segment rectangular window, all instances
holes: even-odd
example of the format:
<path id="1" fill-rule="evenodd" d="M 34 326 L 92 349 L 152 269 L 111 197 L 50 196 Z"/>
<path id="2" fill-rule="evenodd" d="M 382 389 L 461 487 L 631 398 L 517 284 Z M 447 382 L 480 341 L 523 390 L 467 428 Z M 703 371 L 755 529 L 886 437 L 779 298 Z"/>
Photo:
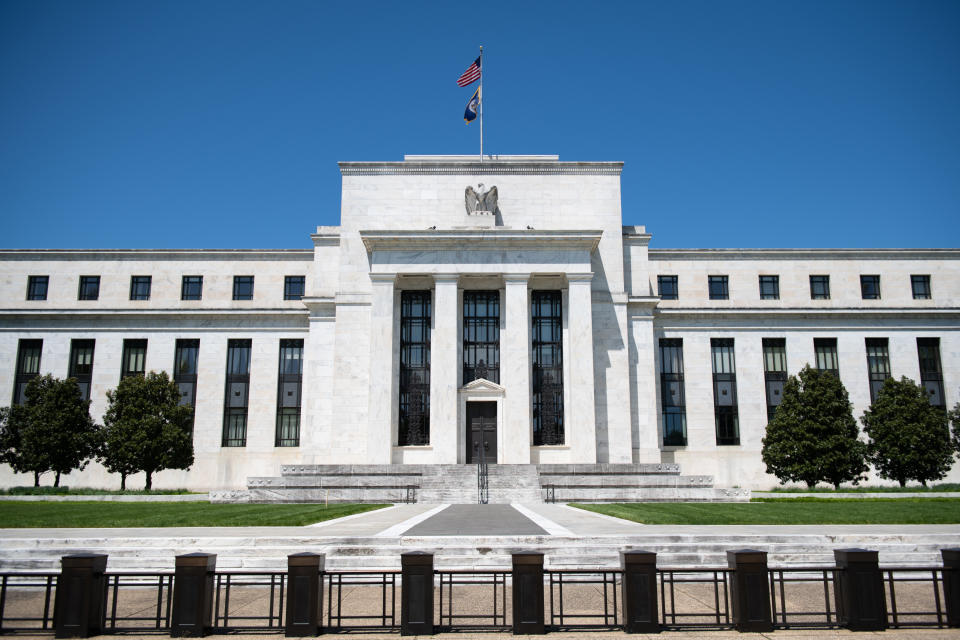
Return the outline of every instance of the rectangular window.
<path id="1" fill-rule="evenodd" d="M 125 339 L 123 342 L 121 380 L 127 377 L 135 375 L 144 375 L 145 371 L 145 360 L 147 348 L 147 340 L 143 339 Z"/>
<path id="2" fill-rule="evenodd" d="M 84 399 L 89 401 L 91 391 L 93 364 L 94 360 L 95 340 L 89 339 L 73 339 L 71 343 L 68 377 L 76 379 Z"/>
<path id="3" fill-rule="evenodd" d="M 860 275 L 862 299 L 881 299 L 880 288 L 880 275 Z"/>
<path id="4" fill-rule="evenodd" d="M 663 446 L 687 446 L 686 430 L 683 350 L 682 339 L 659 339 L 659 346 L 661 381 L 661 394 Z"/>
<path id="5" fill-rule="evenodd" d="M 408 291 L 401 291 L 399 415 L 398 442 L 400 446 L 415 446 L 428 445 L 430 441 L 430 351 L 431 329 L 431 291 Z"/>
<path id="6" fill-rule="evenodd" d="M 99 295 L 100 276 L 80 276 L 79 280 L 78 295 L 78 300 L 97 300 Z"/>
<path id="7" fill-rule="evenodd" d="M 233 285 L 233 300 L 253 300 L 254 280 L 254 276 L 234 276 Z"/>
<path id="8" fill-rule="evenodd" d="M 913 299 L 931 299 L 930 275 L 911 275 L 911 282 Z"/>
<path id="9" fill-rule="evenodd" d="M 36 301 L 41 301 L 47 299 L 49 276 L 43 275 L 45 276 L 28 276 L 27 300 Z"/>
<path id="10" fill-rule="evenodd" d="M 662 300 L 678 300 L 678 276 L 674 275 L 658 275 L 658 293 Z"/>
<path id="11" fill-rule="evenodd" d="M 891 377 L 890 368 L 888 344 L 888 338 L 865 338 L 869 378 L 871 404 L 875 401 L 878 394 L 885 380 Z"/>
<path id="12" fill-rule="evenodd" d="M 25 389 L 30 381 L 39 375 L 41 354 L 43 341 L 36 339 L 20 339 L 18 346 L 18 351 L 16 367 L 14 390 L 13 404 L 22 405 L 26 402 Z"/>
<path id="13" fill-rule="evenodd" d="M 244 447 L 246 443 L 247 419 L 248 415 L 250 371 L 250 361 L 253 342 L 249 339 L 229 339 L 228 344 L 223 433 L 222 440 L 222 447 Z"/>
<path id="14" fill-rule="evenodd" d="M 561 445 L 565 442 L 563 400 L 562 307 L 562 296 L 560 291 L 531 291 L 532 385 L 532 400 L 534 445 Z"/>
<path id="15" fill-rule="evenodd" d="M 734 347 L 734 339 L 711 339 L 711 346 L 715 408 L 716 432 L 716 439 L 717 445 L 739 445 L 738 404 L 737 398 Z"/>
<path id="16" fill-rule="evenodd" d="M 725 300 L 729 298 L 728 285 L 728 276 L 724 275 L 709 275 L 708 280 L 709 298 L 712 300 Z"/>
<path id="17" fill-rule="evenodd" d="M 202 300 L 203 276 L 182 276 L 181 299 L 184 300 Z"/>
<path id="18" fill-rule="evenodd" d="M 816 366 L 817 370 L 828 371 L 839 377 L 839 369 L 837 345 L 837 338 L 814 338 L 814 343 Z"/>
<path id="19" fill-rule="evenodd" d="M 499 384 L 500 310 L 499 291 L 463 291 L 463 385 L 481 378 Z"/>
<path id="20" fill-rule="evenodd" d="M 931 405 L 942 407 L 946 406 L 943 390 L 943 379 L 940 355 L 940 338 L 917 338 L 917 342 L 920 372 L 921 384 L 926 390 Z"/>
<path id="21" fill-rule="evenodd" d="M 767 421 L 772 420 L 777 407 L 781 404 L 783 388 L 787 377 L 785 338 L 763 338 L 762 343 L 766 392 L 767 408 Z"/>
<path id="22" fill-rule="evenodd" d="M 275 446 L 280 447 L 294 447 L 299 446 L 302 385 L 303 357 L 303 349 L 304 341 L 300 339 L 281 339 L 280 344 L 280 350 L 278 376 L 278 393 L 276 435 Z"/>
<path id="23" fill-rule="evenodd" d="M 150 300 L 151 290 L 152 276 L 132 276 L 130 286 L 130 300 Z"/>
<path id="24" fill-rule="evenodd" d="M 305 276 L 285 276 L 284 287 L 284 300 L 300 300 L 304 296 L 305 290 Z"/>
<path id="25" fill-rule="evenodd" d="M 780 298 L 779 283 L 779 276 L 775 275 L 761 275 L 759 278 L 759 282 L 760 298 L 765 300 L 769 299 L 776 300 Z"/>
<path id="26" fill-rule="evenodd" d="M 811 299 L 830 299 L 830 284 L 829 275 L 812 275 L 809 277 L 810 283 L 810 293 Z"/>
<path id="27" fill-rule="evenodd" d="M 179 388 L 180 396 L 179 405 L 185 405 L 196 406 L 196 395 L 199 348 L 200 339 L 176 339 L 173 374 L 173 379 Z M 192 427 L 196 414 L 191 422 Z"/>

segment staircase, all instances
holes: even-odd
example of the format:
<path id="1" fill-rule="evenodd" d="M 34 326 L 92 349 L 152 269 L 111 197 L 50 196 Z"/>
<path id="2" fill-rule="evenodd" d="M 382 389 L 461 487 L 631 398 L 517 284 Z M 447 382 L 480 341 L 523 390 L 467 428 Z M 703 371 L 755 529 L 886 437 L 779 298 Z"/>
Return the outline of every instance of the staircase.
<path id="1" fill-rule="evenodd" d="M 422 503 L 473 504 L 478 503 L 477 474 L 477 465 L 424 465 L 422 469 L 420 489 L 417 501 Z"/>

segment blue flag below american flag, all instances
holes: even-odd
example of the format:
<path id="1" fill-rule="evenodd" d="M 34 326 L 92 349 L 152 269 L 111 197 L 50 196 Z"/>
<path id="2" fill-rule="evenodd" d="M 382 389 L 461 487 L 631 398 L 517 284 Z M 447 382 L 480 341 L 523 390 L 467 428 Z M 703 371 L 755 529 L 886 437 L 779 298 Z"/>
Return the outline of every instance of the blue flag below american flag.
<path id="1" fill-rule="evenodd" d="M 465 122 L 469 123 L 477 118 L 480 99 L 479 92 L 479 86 L 470 99 L 465 109 L 464 118 Z"/>

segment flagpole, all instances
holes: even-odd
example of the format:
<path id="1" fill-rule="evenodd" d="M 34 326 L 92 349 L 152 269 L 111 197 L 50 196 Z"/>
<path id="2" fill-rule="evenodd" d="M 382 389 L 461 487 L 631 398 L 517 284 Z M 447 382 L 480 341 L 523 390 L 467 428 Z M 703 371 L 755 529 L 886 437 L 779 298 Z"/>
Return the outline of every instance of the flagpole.
<path id="1" fill-rule="evenodd" d="M 479 98 L 478 105 L 480 124 L 480 163 L 483 162 L 483 85 L 483 73 L 484 69 L 483 60 L 483 47 L 481 44 L 480 49 L 480 75 Z"/>

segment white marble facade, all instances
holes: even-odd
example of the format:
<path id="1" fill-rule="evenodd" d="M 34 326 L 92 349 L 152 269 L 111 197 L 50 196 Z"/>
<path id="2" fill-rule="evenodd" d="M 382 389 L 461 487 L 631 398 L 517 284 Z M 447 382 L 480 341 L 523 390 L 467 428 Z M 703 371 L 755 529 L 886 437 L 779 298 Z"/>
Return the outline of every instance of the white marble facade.
<path id="1" fill-rule="evenodd" d="M 243 488 L 247 477 L 278 475 L 281 463 L 465 463 L 467 454 L 467 404 L 495 402 L 498 463 L 679 462 L 686 473 L 713 474 L 718 486 L 767 487 L 776 481 L 764 471 L 759 452 L 767 415 L 761 340 L 785 338 L 789 374 L 814 361 L 814 337 L 836 338 L 840 372 L 859 416 L 870 401 L 864 338 L 887 338 L 892 375 L 920 379 L 916 338 L 938 338 L 946 405 L 960 401 L 960 250 L 657 250 L 643 227 L 622 226 L 619 162 L 561 162 L 554 156 L 471 157 L 407 156 L 403 162 L 343 162 L 341 225 L 316 229 L 312 250 L 13 250 L 0 252 L 0 398 L 12 399 L 20 340 L 43 339 L 40 372 L 67 376 L 71 339 L 95 339 L 91 410 L 98 419 L 106 408 L 105 391 L 118 383 L 123 339 L 147 339 L 147 369 L 171 371 L 177 338 L 199 339 L 194 466 L 189 472 L 167 471 L 155 477 L 155 486 L 219 489 Z M 563 401 L 564 443 L 536 447 L 533 438 L 530 292 L 560 290 L 562 302 Z M 430 392 L 429 443 L 399 446 L 400 303 L 403 290 L 431 291 Z M 500 382 L 463 379 L 463 297 L 472 290 L 499 291 Z M 276 447 L 279 340 L 293 338 L 305 341 L 299 447 Z M 227 340 L 251 339 L 250 391 L 245 447 L 222 447 Z M 733 338 L 736 364 L 740 444 L 717 445 L 710 346 L 711 338 Z M 659 340 L 683 339 L 686 445 L 663 446 Z M 499 189 L 495 212 L 466 215 L 464 188 L 481 184 Z M 110 486 L 119 482 L 95 464 L 64 479 L 70 485 Z M 202 300 L 181 301 L 181 282 L 184 275 L 204 276 Z M 254 275 L 253 300 L 232 300 L 232 280 L 236 275 Z M 150 300 L 129 300 L 130 277 L 152 275 Z M 100 275 L 98 300 L 77 300 L 81 275 Z M 284 300 L 284 276 L 306 277 L 303 300 Z M 809 275 L 830 275 L 830 299 L 811 299 Z M 860 275 L 880 275 L 881 298 L 861 298 Z M 28 278 L 49 276 L 46 300 L 27 300 Z M 709 275 L 728 276 L 728 300 L 709 299 Z M 760 299 L 759 276 L 779 276 L 779 298 Z M 677 276 L 678 299 L 660 299 L 659 275 Z M 931 298 L 913 298 L 912 275 L 929 275 Z M 0 485 L 28 483 L 29 479 L 2 468 Z"/>

